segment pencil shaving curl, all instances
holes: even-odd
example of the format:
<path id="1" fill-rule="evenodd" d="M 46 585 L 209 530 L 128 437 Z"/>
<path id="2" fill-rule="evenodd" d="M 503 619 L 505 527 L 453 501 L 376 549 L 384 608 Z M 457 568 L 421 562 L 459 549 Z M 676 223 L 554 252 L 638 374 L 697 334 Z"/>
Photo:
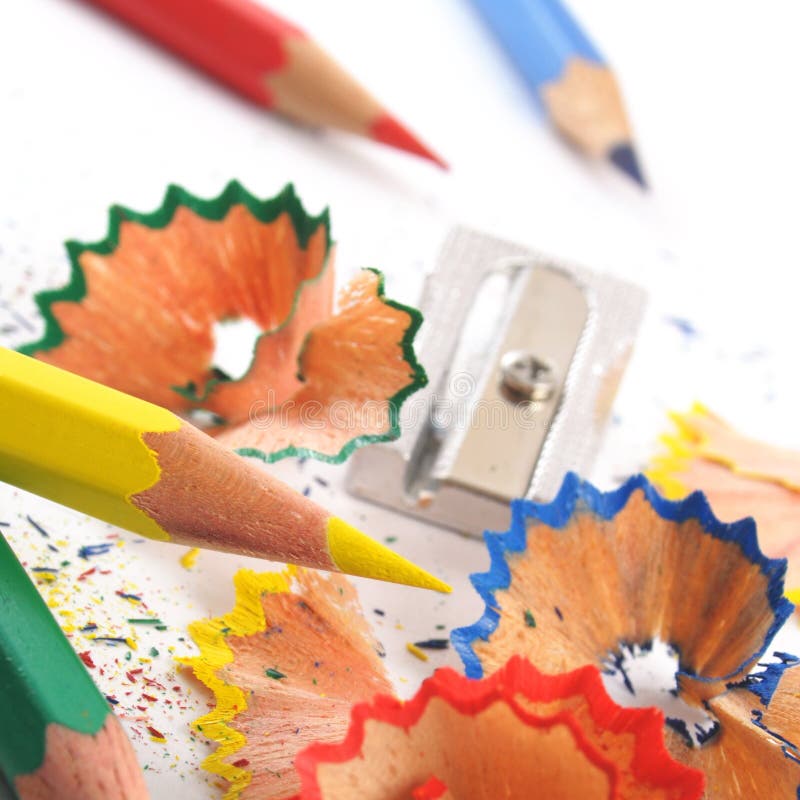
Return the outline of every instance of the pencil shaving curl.
<path id="1" fill-rule="evenodd" d="M 296 758 L 303 787 L 295 800 L 348 800 L 356 796 L 363 800 L 457 798 L 492 800 L 499 797 L 527 799 L 536 786 L 536 795 L 549 798 L 624 799 L 643 798 L 681 800 L 700 797 L 703 785 L 702 773 L 679 765 L 667 754 L 662 737 L 663 718 L 656 709 L 621 709 L 606 694 L 598 672 L 593 666 L 557 676 L 546 676 L 517 656 L 490 677 L 480 681 L 469 680 L 448 669 L 438 670 L 408 702 L 382 696 L 353 708 L 350 729 L 341 744 L 313 745 Z"/>
<path id="2" fill-rule="evenodd" d="M 421 321 L 419 312 L 384 297 L 382 275 L 372 270 L 362 271 L 343 292 L 339 312 L 333 316 L 334 256 L 327 213 L 310 217 L 289 185 L 274 198 L 260 201 L 234 180 L 217 198 L 203 200 L 176 186 L 170 186 L 159 209 L 146 215 L 116 205 L 110 210 L 108 236 L 95 244 L 67 242 L 72 272 L 68 286 L 36 295 L 46 325 L 43 338 L 19 349 L 25 353 L 196 419 L 201 411 L 210 422 L 209 432 L 245 455 L 272 461 L 291 455 L 305 455 L 340 463 L 358 446 L 399 436 L 399 409 L 406 397 L 426 383 L 425 373 L 414 357 L 413 340 Z M 213 365 L 216 323 L 247 318 L 260 330 L 248 371 L 238 380 Z"/>
<path id="3" fill-rule="evenodd" d="M 351 704 L 391 689 L 380 659 L 381 649 L 367 627 L 352 584 L 340 575 L 328 575 L 301 568 L 291 568 L 288 572 L 259 574 L 241 569 L 235 576 L 236 602 L 233 611 L 220 618 L 193 623 L 188 629 L 201 654 L 183 661 L 215 695 L 215 708 L 195 723 L 194 728 L 220 745 L 201 765 L 230 783 L 225 799 L 285 800 L 296 792 L 300 784 L 293 764 L 296 753 L 312 742 L 338 740 L 346 730 Z"/>
<path id="4" fill-rule="evenodd" d="M 701 767 L 708 772 L 708 798 L 762 797 L 796 799 L 800 776 L 800 694 L 786 690 L 757 694 L 752 687 L 764 685 L 766 673 L 749 674 L 793 609 L 782 593 L 786 561 L 766 558 L 759 549 L 752 518 L 726 525 L 718 521 L 701 492 L 675 503 L 661 497 L 643 476 L 633 478 L 617 491 L 604 493 L 568 474 L 557 497 L 550 504 L 514 501 L 510 531 L 484 535 L 491 557 L 490 571 L 472 576 L 472 583 L 487 605 L 480 621 L 452 632 L 452 638 L 470 676 L 479 677 L 499 668 L 511 654 L 522 654 L 541 670 L 572 669 L 588 664 L 600 665 L 627 645 L 649 646 L 656 638 L 671 644 L 679 656 L 675 690 L 686 702 L 708 709 L 720 722 L 719 732 L 701 748 L 691 750 L 684 738 L 669 730 L 666 737 L 671 751 L 681 762 Z M 777 718 L 783 741 L 758 722 L 768 715 L 778 696 L 783 710 Z M 768 680 L 788 687 L 800 670 L 792 669 Z M 526 623 L 526 613 L 536 619 L 535 628 Z M 746 784 L 753 792 L 738 793 Z"/>
<path id="5" fill-rule="evenodd" d="M 652 459 L 648 477 L 671 499 L 680 499 L 696 489 L 704 492 L 718 516 L 729 521 L 751 515 L 757 522 L 760 545 L 768 555 L 788 558 L 786 584 L 788 597 L 796 602 L 800 597 L 800 453 L 766 444 L 742 435 L 702 405 L 696 403 L 689 412 L 670 414 L 676 427 L 675 431 L 660 437 L 664 450 Z"/>

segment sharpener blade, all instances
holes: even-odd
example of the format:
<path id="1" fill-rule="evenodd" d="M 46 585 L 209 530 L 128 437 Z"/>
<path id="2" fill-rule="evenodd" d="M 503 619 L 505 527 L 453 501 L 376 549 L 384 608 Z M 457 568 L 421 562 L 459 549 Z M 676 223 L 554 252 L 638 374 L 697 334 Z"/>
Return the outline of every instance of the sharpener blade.
<path id="1" fill-rule="evenodd" d="M 551 499 L 568 469 L 586 473 L 593 461 L 618 382 L 626 364 L 644 308 L 644 293 L 635 286 L 550 259 L 520 246 L 459 227 L 448 236 L 434 273 L 428 276 L 420 303 L 425 321 L 418 337 L 421 358 L 430 378 L 428 387 L 409 398 L 401 410 L 401 437 L 397 441 L 363 447 L 352 456 L 347 486 L 353 494 L 470 535 L 507 527 L 509 501 L 518 497 Z"/>

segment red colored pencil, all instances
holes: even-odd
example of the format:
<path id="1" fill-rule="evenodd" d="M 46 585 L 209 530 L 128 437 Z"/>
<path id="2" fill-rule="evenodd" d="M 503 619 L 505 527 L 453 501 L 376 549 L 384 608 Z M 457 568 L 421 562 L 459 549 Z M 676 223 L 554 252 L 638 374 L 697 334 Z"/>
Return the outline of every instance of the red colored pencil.
<path id="1" fill-rule="evenodd" d="M 87 0 L 112 14 L 219 80 L 258 105 L 278 112 L 300 122 L 314 126 L 329 126 L 352 132 L 431 160 L 443 168 L 447 165 L 386 110 L 298 27 L 250 0 Z"/>

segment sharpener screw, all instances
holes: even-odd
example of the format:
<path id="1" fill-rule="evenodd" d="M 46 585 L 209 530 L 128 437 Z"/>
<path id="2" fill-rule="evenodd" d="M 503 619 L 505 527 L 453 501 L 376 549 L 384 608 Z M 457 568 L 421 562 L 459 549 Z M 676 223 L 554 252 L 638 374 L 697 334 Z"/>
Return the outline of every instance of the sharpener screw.
<path id="1" fill-rule="evenodd" d="M 503 355 L 500 362 L 502 386 L 511 393 L 523 399 L 534 401 L 544 401 L 551 397 L 555 388 L 555 378 L 553 369 L 550 364 L 523 350 L 512 350 Z"/>

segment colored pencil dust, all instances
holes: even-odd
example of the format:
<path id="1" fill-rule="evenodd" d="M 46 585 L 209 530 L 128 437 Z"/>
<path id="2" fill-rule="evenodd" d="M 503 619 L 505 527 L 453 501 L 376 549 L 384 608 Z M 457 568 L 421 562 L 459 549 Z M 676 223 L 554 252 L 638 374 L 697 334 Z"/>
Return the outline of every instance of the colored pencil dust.
<path id="1" fill-rule="evenodd" d="M 169 188 L 160 209 L 145 215 L 115 205 L 111 210 L 107 237 L 95 244 L 67 243 L 73 273 L 68 286 L 36 295 L 46 326 L 44 337 L 19 349 L 24 353 L 167 408 L 205 426 L 209 433 L 246 455 L 272 461 L 290 455 L 308 455 L 330 461 L 343 461 L 355 447 L 399 436 L 399 409 L 406 397 L 426 383 L 425 373 L 416 360 L 413 341 L 421 320 L 419 312 L 384 297 L 382 276 L 364 269 L 343 292 L 338 313 L 333 315 L 334 255 L 327 212 L 315 217 L 306 213 L 290 185 L 273 199 L 259 200 L 234 181 L 216 198 L 204 201 L 175 186 Z M 236 319 L 258 331 L 254 341 L 238 342 L 233 355 L 244 355 L 242 374 L 234 375 L 228 363 L 218 364 L 217 339 Z M 144 347 L 149 357 L 139 358 Z"/>
<path id="2" fill-rule="evenodd" d="M 360 135 L 427 159 L 444 168 L 446 164 L 387 111 L 299 28 L 261 5 L 249 0 L 195 0 L 189 7 L 181 0 L 87 0 L 109 12 L 258 105 L 308 125 L 332 127 Z"/>
<path id="3" fill-rule="evenodd" d="M 283 573 L 256 574 L 244 569 L 235 575 L 236 607 L 222 618 L 190 624 L 190 632 L 201 654 L 186 661 L 199 679 L 215 693 L 215 708 L 194 724 L 197 730 L 220 745 L 202 766 L 230 782 L 225 798 L 286 799 L 299 789 L 299 780 L 294 768 L 295 754 L 312 742 L 333 742 L 341 738 L 347 727 L 351 705 L 391 688 L 380 658 L 380 645 L 375 641 L 362 614 L 353 586 L 341 576 L 325 576 L 301 568 Z"/>
<path id="4" fill-rule="evenodd" d="M 0 535 L 0 691 L 4 706 L 3 722 L 0 728 L 0 770 L 22 800 L 144 800 L 148 794 L 132 748 L 120 725 L 5 540 Z"/>
<path id="5" fill-rule="evenodd" d="M 269 475 L 260 465 L 249 462 L 165 409 L 23 355 L 0 348 L 0 419 L 7 421 L 0 428 L 0 479 L 111 523 L 155 539 L 255 556 L 449 591 L 449 587 Z"/>
<path id="6" fill-rule="evenodd" d="M 670 415 L 678 430 L 660 437 L 666 451 L 654 456 L 648 476 L 669 498 L 678 499 L 695 490 L 703 490 L 718 517 L 725 520 L 734 520 L 750 516 L 757 521 L 760 545 L 768 556 L 788 558 L 786 582 L 787 596 L 794 601 L 800 598 L 800 532 L 797 521 L 800 517 L 800 453 L 761 442 L 741 434 L 700 404 L 696 404 L 689 412 Z"/>
<path id="7" fill-rule="evenodd" d="M 625 650 L 636 645 L 648 650 L 656 640 L 668 643 L 679 658 L 672 695 L 715 716 L 711 729 L 696 738 L 681 719 L 669 719 L 668 744 L 674 756 L 684 763 L 712 770 L 708 798 L 793 797 L 800 782 L 800 760 L 797 749 L 800 702 L 790 691 L 797 674 L 781 665 L 763 664 L 760 672 L 751 674 L 793 607 L 782 595 L 786 561 L 768 559 L 760 551 L 752 518 L 731 524 L 719 523 L 702 494 L 695 493 L 679 503 L 663 499 L 643 477 L 633 478 L 618 490 L 604 494 L 570 474 L 552 504 L 514 501 L 511 528 L 507 533 L 485 535 L 491 558 L 490 571 L 472 576 L 472 582 L 487 606 L 480 621 L 454 631 L 451 637 L 472 677 L 494 672 L 511 654 L 521 654 L 544 671 L 593 664 L 604 669 L 623 662 Z M 761 723 L 769 715 L 786 735 L 782 740 Z M 527 612 L 537 621 L 534 627 L 527 623 Z M 779 681 L 787 690 L 776 693 Z"/>
<path id="8" fill-rule="evenodd" d="M 517 656 L 484 681 L 472 681 L 447 668 L 437 671 L 408 702 L 385 696 L 354 706 L 350 728 L 341 744 L 314 744 L 296 758 L 303 787 L 295 800 L 383 800 L 390 797 L 437 798 L 469 798 L 473 800 L 540 797 L 559 799 L 641 798 L 685 800 L 702 796 L 703 773 L 677 764 L 667 753 L 662 734 L 663 715 L 655 709 L 622 709 L 607 697 L 596 667 L 586 667 L 566 674 L 547 676 Z"/>

